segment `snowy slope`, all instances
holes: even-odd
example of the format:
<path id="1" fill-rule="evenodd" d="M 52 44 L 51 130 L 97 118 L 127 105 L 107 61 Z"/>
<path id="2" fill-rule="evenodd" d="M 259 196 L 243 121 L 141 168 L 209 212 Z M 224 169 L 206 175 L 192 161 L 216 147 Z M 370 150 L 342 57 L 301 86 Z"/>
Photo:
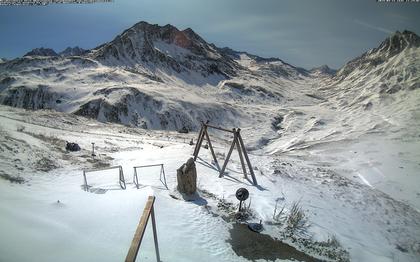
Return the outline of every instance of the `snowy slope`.
<path id="1" fill-rule="evenodd" d="M 238 157 L 234 155 L 233 161 L 228 166 L 228 173 L 221 180 L 214 168 L 208 168 L 211 161 L 210 153 L 203 148 L 197 163 L 200 198 L 193 202 L 184 202 L 170 197 L 176 185 L 176 170 L 191 154 L 193 147 L 188 145 L 189 138 L 198 135 L 128 128 L 120 125 L 101 123 L 75 116 L 44 110 L 34 112 L 0 106 L 1 128 L 1 144 L 2 156 L 8 158 L 0 162 L 1 170 L 0 189 L 0 230 L 9 234 L 8 238 L 0 237 L 0 257 L 8 261 L 33 261 L 35 257 L 43 261 L 90 261 L 94 260 L 113 261 L 123 258 L 127 251 L 147 196 L 153 195 L 157 196 L 156 211 L 158 236 L 162 261 L 250 261 L 248 257 L 229 241 L 235 237 L 235 223 L 226 217 L 230 214 L 222 207 L 231 203 L 233 209 L 237 209 L 236 188 L 245 187 L 250 190 L 251 202 L 247 201 L 253 214 L 250 222 L 263 221 L 265 229 L 262 234 L 279 238 L 301 251 L 327 261 L 348 260 L 346 253 L 336 253 L 336 247 L 330 250 L 332 258 L 321 251 L 328 250 L 327 240 L 334 236 L 349 254 L 352 261 L 415 261 L 419 254 L 418 243 L 420 213 L 408 205 L 397 201 L 385 194 L 345 178 L 328 167 L 316 167 L 310 162 L 286 156 L 249 154 L 259 183 L 258 187 L 252 186 L 249 181 L 243 178 Z M 283 235 L 285 229 L 273 221 L 273 211 L 276 203 L 288 212 L 293 201 L 300 201 L 308 220 L 309 227 L 290 236 Z M 91 192 L 82 191 L 82 169 L 108 165 L 123 165 L 128 190 L 118 190 L 117 174 L 111 171 L 88 174 L 88 181 L 93 187 Z M 159 169 L 139 170 L 139 181 L 143 186 L 138 189 L 132 184 L 132 167 L 139 164 L 164 163 L 169 192 L 159 182 Z M 146 261 L 154 260 L 154 250 L 151 232 L 149 227 L 139 254 Z M 81 152 L 71 153 L 63 151 L 64 140 L 77 141 L 82 148 Z M 226 152 L 229 144 L 215 137 L 214 142 L 217 153 Z M 90 142 L 95 142 L 97 159 L 90 157 Z M 255 247 L 254 253 L 264 261 L 263 250 Z M 42 156 L 56 164 L 54 168 L 48 160 L 36 161 Z M 21 158 L 21 154 L 28 155 L 34 154 L 35 158 Z M 21 146 L 10 147 L 13 142 Z M 245 142 L 249 139 L 249 135 L 244 135 Z M 20 185 L 14 179 L 20 178 Z M 20 246 L 28 246 L 22 251 Z"/>
<path id="2" fill-rule="evenodd" d="M 417 186 L 420 182 L 418 174 L 418 163 L 420 142 L 419 138 L 420 92 L 419 86 L 420 54 L 418 36 L 408 32 L 401 33 L 397 32 L 378 47 L 369 51 L 361 57 L 351 61 L 337 72 L 336 76 L 320 81 L 315 88 L 314 92 L 321 103 L 312 106 L 298 107 L 286 110 L 281 116 L 282 122 L 278 125 L 280 137 L 276 139 L 266 148 L 267 152 L 276 153 L 287 152 L 337 167 L 343 175 L 373 188 L 379 189 L 397 199 L 406 201 L 420 210 L 420 201 Z M 334 145 L 333 151 L 330 145 Z"/>
<path id="3" fill-rule="evenodd" d="M 0 104 L 40 111 L 25 111 L 2 106 L 0 113 L 1 150 L 0 155 L 1 176 L 2 198 L 9 200 L 0 204 L 2 230 L 19 227 L 19 221 L 28 228 L 9 242 L 2 239 L 2 253 L 7 259 L 18 253 L 13 244 L 23 241 L 28 244 L 38 235 L 43 235 L 51 245 L 56 238 L 66 242 L 70 236 L 87 243 L 80 233 L 87 230 L 85 214 L 89 208 L 77 206 L 78 201 L 98 205 L 91 219 L 97 221 L 108 214 L 100 209 L 107 204 L 119 227 L 108 236 L 98 227 L 91 227 L 87 239 L 101 239 L 98 245 L 85 250 L 86 257 L 74 257 L 69 254 L 69 260 L 92 260 L 97 253 L 104 253 L 103 259 L 114 261 L 123 256 L 141 207 L 130 204 L 119 206 L 120 202 L 136 199 L 142 203 L 148 194 L 156 194 L 161 200 L 162 226 L 167 233 L 162 239 L 168 259 L 180 255 L 173 244 L 173 237 L 179 237 L 177 243 L 185 243 L 185 236 L 197 231 L 201 234 L 192 241 L 195 252 L 187 251 L 185 261 L 242 261 L 241 252 L 226 244 L 234 225 L 216 215 L 222 215 L 217 205 L 221 198 L 235 204 L 234 191 L 242 185 L 251 190 L 254 222 L 263 219 L 268 235 L 280 238 L 309 254 L 324 259 L 323 255 L 284 235 L 284 228 L 273 225 L 273 209 L 277 202 L 289 209 L 293 201 L 300 201 L 312 225 L 297 238 L 312 243 L 335 236 L 353 261 L 417 261 L 419 255 L 420 195 L 419 186 L 420 110 L 420 60 L 419 37 L 411 32 L 398 32 L 388 38 L 379 46 L 351 61 L 334 73 L 325 66 L 309 71 L 289 64 L 277 58 L 266 58 L 209 44 L 190 29 L 180 30 L 170 25 L 160 26 L 140 22 L 110 41 L 82 55 L 62 56 L 43 54 L 27 56 L 0 63 Z M 145 164 L 164 161 L 168 168 L 170 185 L 174 187 L 176 170 L 193 150 L 186 143 L 198 133 L 183 135 L 165 131 L 186 128 L 197 132 L 202 120 L 228 128 L 240 127 L 261 187 L 253 187 L 242 176 L 236 155 L 225 179 L 217 179 L 207 151 L 198 163 L 200 187 L 208 206 L 173 201 L 167 193 L 149 189 L 136 190 L 132 187 L 126 192 L 106 190 L 105 198 L 80 191 L 80 172 L 82 168 L 120 163 L 129 171 L 138 160 Z M 217 152 L 226 153 L 231 138 L 211 130 Z M 84 150 L 74 155 L 63 152 L 62 147 L 65 140 L 78 141 Z M 92 140 L 102 153 L 98 161 L 92 161 L 89 150 Z M 20 211 L 32 205 L 41 210 L 39 217 Z M 54 260 L 64 251 L 57 246 L 57 253 L 43 255 L 42 261 Z M 134 225 L 120 221 L 120 213 L 130 214 Z M 21 253 L 20 260 L 29 261 L 32 252 Z M 65 242 L 75 250 L 82 250 L 85 246 Z M 58 198 L 69 204 L 62 213 Z M 103 223 L 103 227 L 114 228 L 111 220 Z M 153 257 L 151 245 L 146 250 L 149 259 Z M 122 240 L 114 249 L 110 249 L 115 239 Z M 48 246 L 39 244 L 36 249 L 47 250 Z M 130 128 L 109 122 L 140 128 Z M 183 223 L 183 214 L 189 219 Z M 32 191 L 40 194 L 33 198 Z M 72 219 L 62 221 L 66 215 Z M 177 216 L 175 225 L 172 216 Z"/>

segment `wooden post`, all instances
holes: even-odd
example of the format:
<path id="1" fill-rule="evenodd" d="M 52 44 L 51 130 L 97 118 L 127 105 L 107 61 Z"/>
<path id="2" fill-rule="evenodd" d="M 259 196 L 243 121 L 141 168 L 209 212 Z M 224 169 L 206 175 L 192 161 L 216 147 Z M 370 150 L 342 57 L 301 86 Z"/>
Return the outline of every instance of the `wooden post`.
<path id="1" fill-rule="evenodd" d="M 197 141 L 196 149 L 197 147 L 197 149 L 194 155 L 194 160 L 195 162 L 198 156 L 198 154 L 201 148 L 201 145 L 204 139 L 205 133 L 207 131 L 207 127 L 204 125 L 203 124 L 202 131 L 200 134 L 199 141 Z"/>
<path id="2" fill-rule="evenodd" d="M 220 169 L 216 156 L 214 152 L 213 147 L 208 134 L 207 129 L 207 127 L 205 131 L 206 138 L 208 142 L 209 147 L 212 155 L 215 162 L 215 164 L 218 170 L 220 170 Z"/>
<path id="3" fill-rule="evenodd" d="M 157 236 L 156 225 L 153 205 L 154 207 L 155 197 L 153 196 L 149 196 L 147 202 L 135 233 L 129 250 L 125 260 L 127 262 L 133 262 L 136 260 L 138 253 L 144 234 L 148 221 L 150 216 L 152 216 L 152 223 L 154 239 L 155 248 L 157 261 L 160 262 L 160 256 L 158 246 Z"/>
<path id="4" fill-rule="evenodd" d="M 159 262 L 161 261 L 160 258 L 158 243 L 157 235 L 156 224 L 154 210 L 154 205 L 152 205 L 151 213 L 152 225 L 154 239 L 155 249 L 156 257 L 156 261 Z"/>
<path id="5" fill-rule="evenodd" d="M 121 188 L 126 189 L 126 185 L 125 180 L 123 173 L 123 170 L 121 166 L 120 165 L 119 172 L 119 181 Z"/>
<path id="6" fill-rule="evenodd" d="M 133 182 L 136 186 L 137 189 L 139 189 L 138 176 L 137 174 L 136 167 L 134 167 L 134 171 Z"/>
<path id="7" fill-rule="evenodd" d="M 88 191 L 88 184 L 87 183 L 86 172 L 83 170 L 84 181 L 85 191 Z"/>
<path id="8" fill-rule="evenodd" d="M 239 132 L 238 134 L 238 138 L 242 149 L 244 154 L 244 156 L 248 165 L 249 170 L 253 181 L 254 185 L 257 185 L 257 179 L 256 181 L 255 175 L 253 171 L 252 166 L 249 159 L 247 152 L 245 147 L 241 136 Z"/>
<path id="9" fill-rule="evenodd" d="M 236 129 L 236 134 L 237 132 L 236 139 L 236 145 L 240 160 L 242 168 L 244 175 L 245 178 L 247 178 L 247 174 L 245 165 L 244 160 L 242 153 L 242 148 L 239 141 L 239 136 L 240 128 Z"/>
<path id="10" fill-rule="evenodd" d="M 232 132 L 234 133 L 234 138 L 231 146 L 227 156 L 223 165 L 222 169 L 219 174 L 219 177 L 223 177 L 224 172 L 231 155 L 234 148 L 237 136 L 236 132 Z"/>
<path id="11" fill-rule="evenodd" d="M 202 124 L 200 129 L 198 138 L 195 146 L 193 156 L 194 154 L 194 156 L 198 154 L 198 145 L 201 139 L 202 134 L 204 126 L 203 124 Z"/>

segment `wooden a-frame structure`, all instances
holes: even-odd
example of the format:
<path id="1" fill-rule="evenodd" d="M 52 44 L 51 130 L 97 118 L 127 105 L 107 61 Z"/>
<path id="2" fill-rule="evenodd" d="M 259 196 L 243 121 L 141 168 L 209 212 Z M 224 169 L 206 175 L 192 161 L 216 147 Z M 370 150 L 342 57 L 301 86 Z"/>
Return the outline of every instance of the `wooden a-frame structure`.
<path id="1" fill-rule="evenodd" d="M 247 176 L 246 164 L 245 166 L 244 157 L 246 162 L 254 185 L 257 185 L 257 181 L 251 164 L 246 150 L 244 144 L 243 140 L 240 134 L 240 128 L 234 128 L 230 130 L 215 126 L 209 124 L 208 120 L 206 123 L 202 122 L 202 124 L 194 151 L 193 155 L 194 157 L 194 161 L 196 161 L 199 152 L 204 139 L 206 139 L 214 161 L 219 171 L 219 177 L 223 177 L 226 167 L 233 151 L 236 145 L 239 156 L 245 178 L 249 178 Z M 218 163 L 208 132 L 207 133 L 208 128 L 213 128 L 222 131 L 226 132 L 233 133 L 233 141 L 230 148 L 225 160 L 221 169 Z"/>

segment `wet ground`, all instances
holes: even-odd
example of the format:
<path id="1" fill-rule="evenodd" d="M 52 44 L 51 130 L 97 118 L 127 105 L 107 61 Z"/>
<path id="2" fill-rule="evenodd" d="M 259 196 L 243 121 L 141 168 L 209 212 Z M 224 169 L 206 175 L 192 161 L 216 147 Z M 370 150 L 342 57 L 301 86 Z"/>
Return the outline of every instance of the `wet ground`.
<path id="1" fill-rule="evenodd" d="M 277 259 L 282 259 L 302 261 L 322 261 L 312 257 L 304 253 L 299 251 L 293 247 L 267 235 L 251 231 L 246 224 L 235 223 L 230 231 L 231 238 L 227 242 L 231 244 L 232 248 L 237 255 L 253 261 L 260 259 L 266 259 L 264 260 L 274 261 Z"/>

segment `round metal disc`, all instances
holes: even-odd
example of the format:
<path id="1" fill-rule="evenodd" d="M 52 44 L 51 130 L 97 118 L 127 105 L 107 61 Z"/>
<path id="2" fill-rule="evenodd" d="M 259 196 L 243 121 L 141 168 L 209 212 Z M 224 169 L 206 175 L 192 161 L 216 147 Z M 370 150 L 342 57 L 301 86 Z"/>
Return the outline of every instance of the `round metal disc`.
<path id="1" fill-rule="evenodd" d="M 245 201 L 249 196 L 249 191 L 245 188 L 239 188 L 236 192 L 236 198 L 241 201 Z"/>
<path id="2" fill-rule="evenodd" d="M 262 224 L 256 223 L 250 223 L 249 225 L 248 223 L 248 228 L 252 231 L 259 233 L 262 231 L 263 231 L 263 227 Z"/>

